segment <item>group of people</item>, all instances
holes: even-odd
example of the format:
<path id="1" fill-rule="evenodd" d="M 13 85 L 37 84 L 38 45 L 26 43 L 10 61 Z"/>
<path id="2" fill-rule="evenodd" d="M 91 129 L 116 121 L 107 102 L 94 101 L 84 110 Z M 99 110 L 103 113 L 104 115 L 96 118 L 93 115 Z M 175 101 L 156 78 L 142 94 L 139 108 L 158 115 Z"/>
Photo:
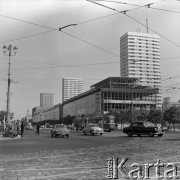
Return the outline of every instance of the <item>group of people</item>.
<path id="1" fill-rule="evenodd" d="M 21 123 L 18 119 L 17 122 L 6 123 L 3 121 L 4 122 L 0 122 L 0 134 L 5 135 L 7 135 L 11 133 L 11 131 L 17 131 L 17 135 L 21 135 L 21 137 L 23 137 L 24 129 L 24 124 L 23 120 Z"/>
<path id="2" fill-rule="evenodd" d="M 19 136 L 23 137 L 24 133 L 25 126 L 23 121 L 21 121 L 17 120 L 17 122 L 13 124 L 10 124 L 3 122 L 0 121 L 0 134 L 2 134 L 2 135 L 10 133 L 11 130 L 17 131 L 17 135 L 21 135 Z M 40 132 L 40 124 L 38 121 L 37 125 L 37 129 L 35 133 L 36 134 L 38 134 L 39 136 Z"/>

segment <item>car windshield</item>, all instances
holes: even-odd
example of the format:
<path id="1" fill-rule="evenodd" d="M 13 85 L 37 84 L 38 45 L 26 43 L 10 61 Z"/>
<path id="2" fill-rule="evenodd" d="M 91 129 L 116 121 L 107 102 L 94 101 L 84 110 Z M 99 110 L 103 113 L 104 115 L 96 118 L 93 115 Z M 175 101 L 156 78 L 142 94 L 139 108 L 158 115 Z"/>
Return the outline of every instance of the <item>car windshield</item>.
<path id="1" fill-rule="evenodd" d="M 146 122 L 144 123 L 145 127 L 150 127 L 155 126 L 153 123 L 149 122 Z"/>
<path id="2" fill-rule="evenodd" d="M 98 124 L 92 124 L 90 125 L 88 126 L 90 127 L 99 127 Z"/>
<path id="3" fill-rule="evenodd" d="M 55 124 L 55 128 L 66 128 L 66 125 L 61 124 L 57 124 L 56 126 Z"/>

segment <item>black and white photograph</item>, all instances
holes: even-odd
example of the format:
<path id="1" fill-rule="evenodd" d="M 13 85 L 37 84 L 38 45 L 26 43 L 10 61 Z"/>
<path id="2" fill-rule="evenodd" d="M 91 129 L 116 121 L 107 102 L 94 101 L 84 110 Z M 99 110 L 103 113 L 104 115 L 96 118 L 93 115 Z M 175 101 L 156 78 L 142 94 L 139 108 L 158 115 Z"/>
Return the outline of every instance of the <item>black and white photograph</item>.
<path id="1" fill-rule="evenodd" d="M 147 179 L 154 180 L 180 179 L 180 0 L 0 0 L 0 134 L 0 180 L 100 180 L 117 179 L 121 180 L 132 179 L 143 180 Z"/>

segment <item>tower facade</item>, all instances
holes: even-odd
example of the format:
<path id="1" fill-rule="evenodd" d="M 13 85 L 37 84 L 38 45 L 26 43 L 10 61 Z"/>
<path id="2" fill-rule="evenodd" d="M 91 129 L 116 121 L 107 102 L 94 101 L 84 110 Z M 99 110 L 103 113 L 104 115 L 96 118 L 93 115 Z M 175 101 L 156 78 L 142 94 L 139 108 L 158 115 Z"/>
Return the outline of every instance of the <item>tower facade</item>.
<path id="1" fill-rule="evenodd" d="M 157 96 L 157 108 L 161 108 L 162 106 L 161 93 L 161 73 L 160 52 L 160 43 L 159 36 L 154 34 L 143 33 L 137 32 L 127 32 L 127 33 L 123 35 L 120 39 L 120 62 L 121 76 L 124 77 L 135 77 L 140 78 L 141 85 L 146 86 L 150 86 L 154 88 L 158 88 L 159 89 L 159 93 Z"/>
<path id="2" fill-rule="evenodd" d="M 66 101 L 66 100 L 78 95 L 79 94 L 81 94 L 83 90 L 83 80 L 82 78 L 66 77 L 64 79 L 63 77 L 62 84 L 62 98 L 63 102 Z"/>
<path id="3" fill-rule="evenodd" d="M 53 98 L 54 98 L 53 94 L 49 93 L 40 93 L 40 107 L 49 108 L 47 107 L 52 107 L 53 105 Z"/>

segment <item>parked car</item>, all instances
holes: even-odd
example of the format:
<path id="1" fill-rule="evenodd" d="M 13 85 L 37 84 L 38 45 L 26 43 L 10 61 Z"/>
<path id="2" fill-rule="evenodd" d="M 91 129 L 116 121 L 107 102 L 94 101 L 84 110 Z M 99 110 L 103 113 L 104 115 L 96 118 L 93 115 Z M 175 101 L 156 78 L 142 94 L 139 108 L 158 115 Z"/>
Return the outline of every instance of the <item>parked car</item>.
<path id="1" fill-rule="evenodd" d="M 99 124 L 94 124 L 90 123 L 92 124 L 87 124 L 85 128 L 83 130 L 84 135 L 89 134 L 93 135 L 97 134 L 102 135 L 104 132 L 104 130 L 97 125 Z"/>
<path id="2" fill-rule="evenodd" d="M 33 126 L 28 124 L 29 125 L 26 125 L 25 129 L 28 130 L 33 130 Z"/>
<path id="3" fill-rule="evenodd" d="M 50 124 L 49 123 L 45 123 L 44 127 L 45 125 L 45 128 L 49 128 L 50 126 Z"/>
<path id="4" fill-rule="evenodd" d="M 154 137 L 154 135 L 158 135 L 159 137 L 163 136 L 164 132 L 162 128 L 160 126 L 159 128 L 150 122 L 133 122 L 129 127 L 125 127 L 123 130 L 123 133 L 125 133 L 130 137 L 134 136 L 132 135 L 136 135 L 140 136 L 143 135 L 147 135 L 151 137 Z"/>
<path id="5" fill-rule="evenodd" d="M 69 137 L 70 132 L 67 128 L 66 125 L 62 124 L 55 124 L 53 128 L 51 130 L 51 137 L 59 137 L 57 136 L 65 137 L 63 136 Z"/>
<path id="6" fill-rule="evenodd" d="M 49 125 L 49 128 L 53 128 L 55 126 L 53 125 Z"/>

